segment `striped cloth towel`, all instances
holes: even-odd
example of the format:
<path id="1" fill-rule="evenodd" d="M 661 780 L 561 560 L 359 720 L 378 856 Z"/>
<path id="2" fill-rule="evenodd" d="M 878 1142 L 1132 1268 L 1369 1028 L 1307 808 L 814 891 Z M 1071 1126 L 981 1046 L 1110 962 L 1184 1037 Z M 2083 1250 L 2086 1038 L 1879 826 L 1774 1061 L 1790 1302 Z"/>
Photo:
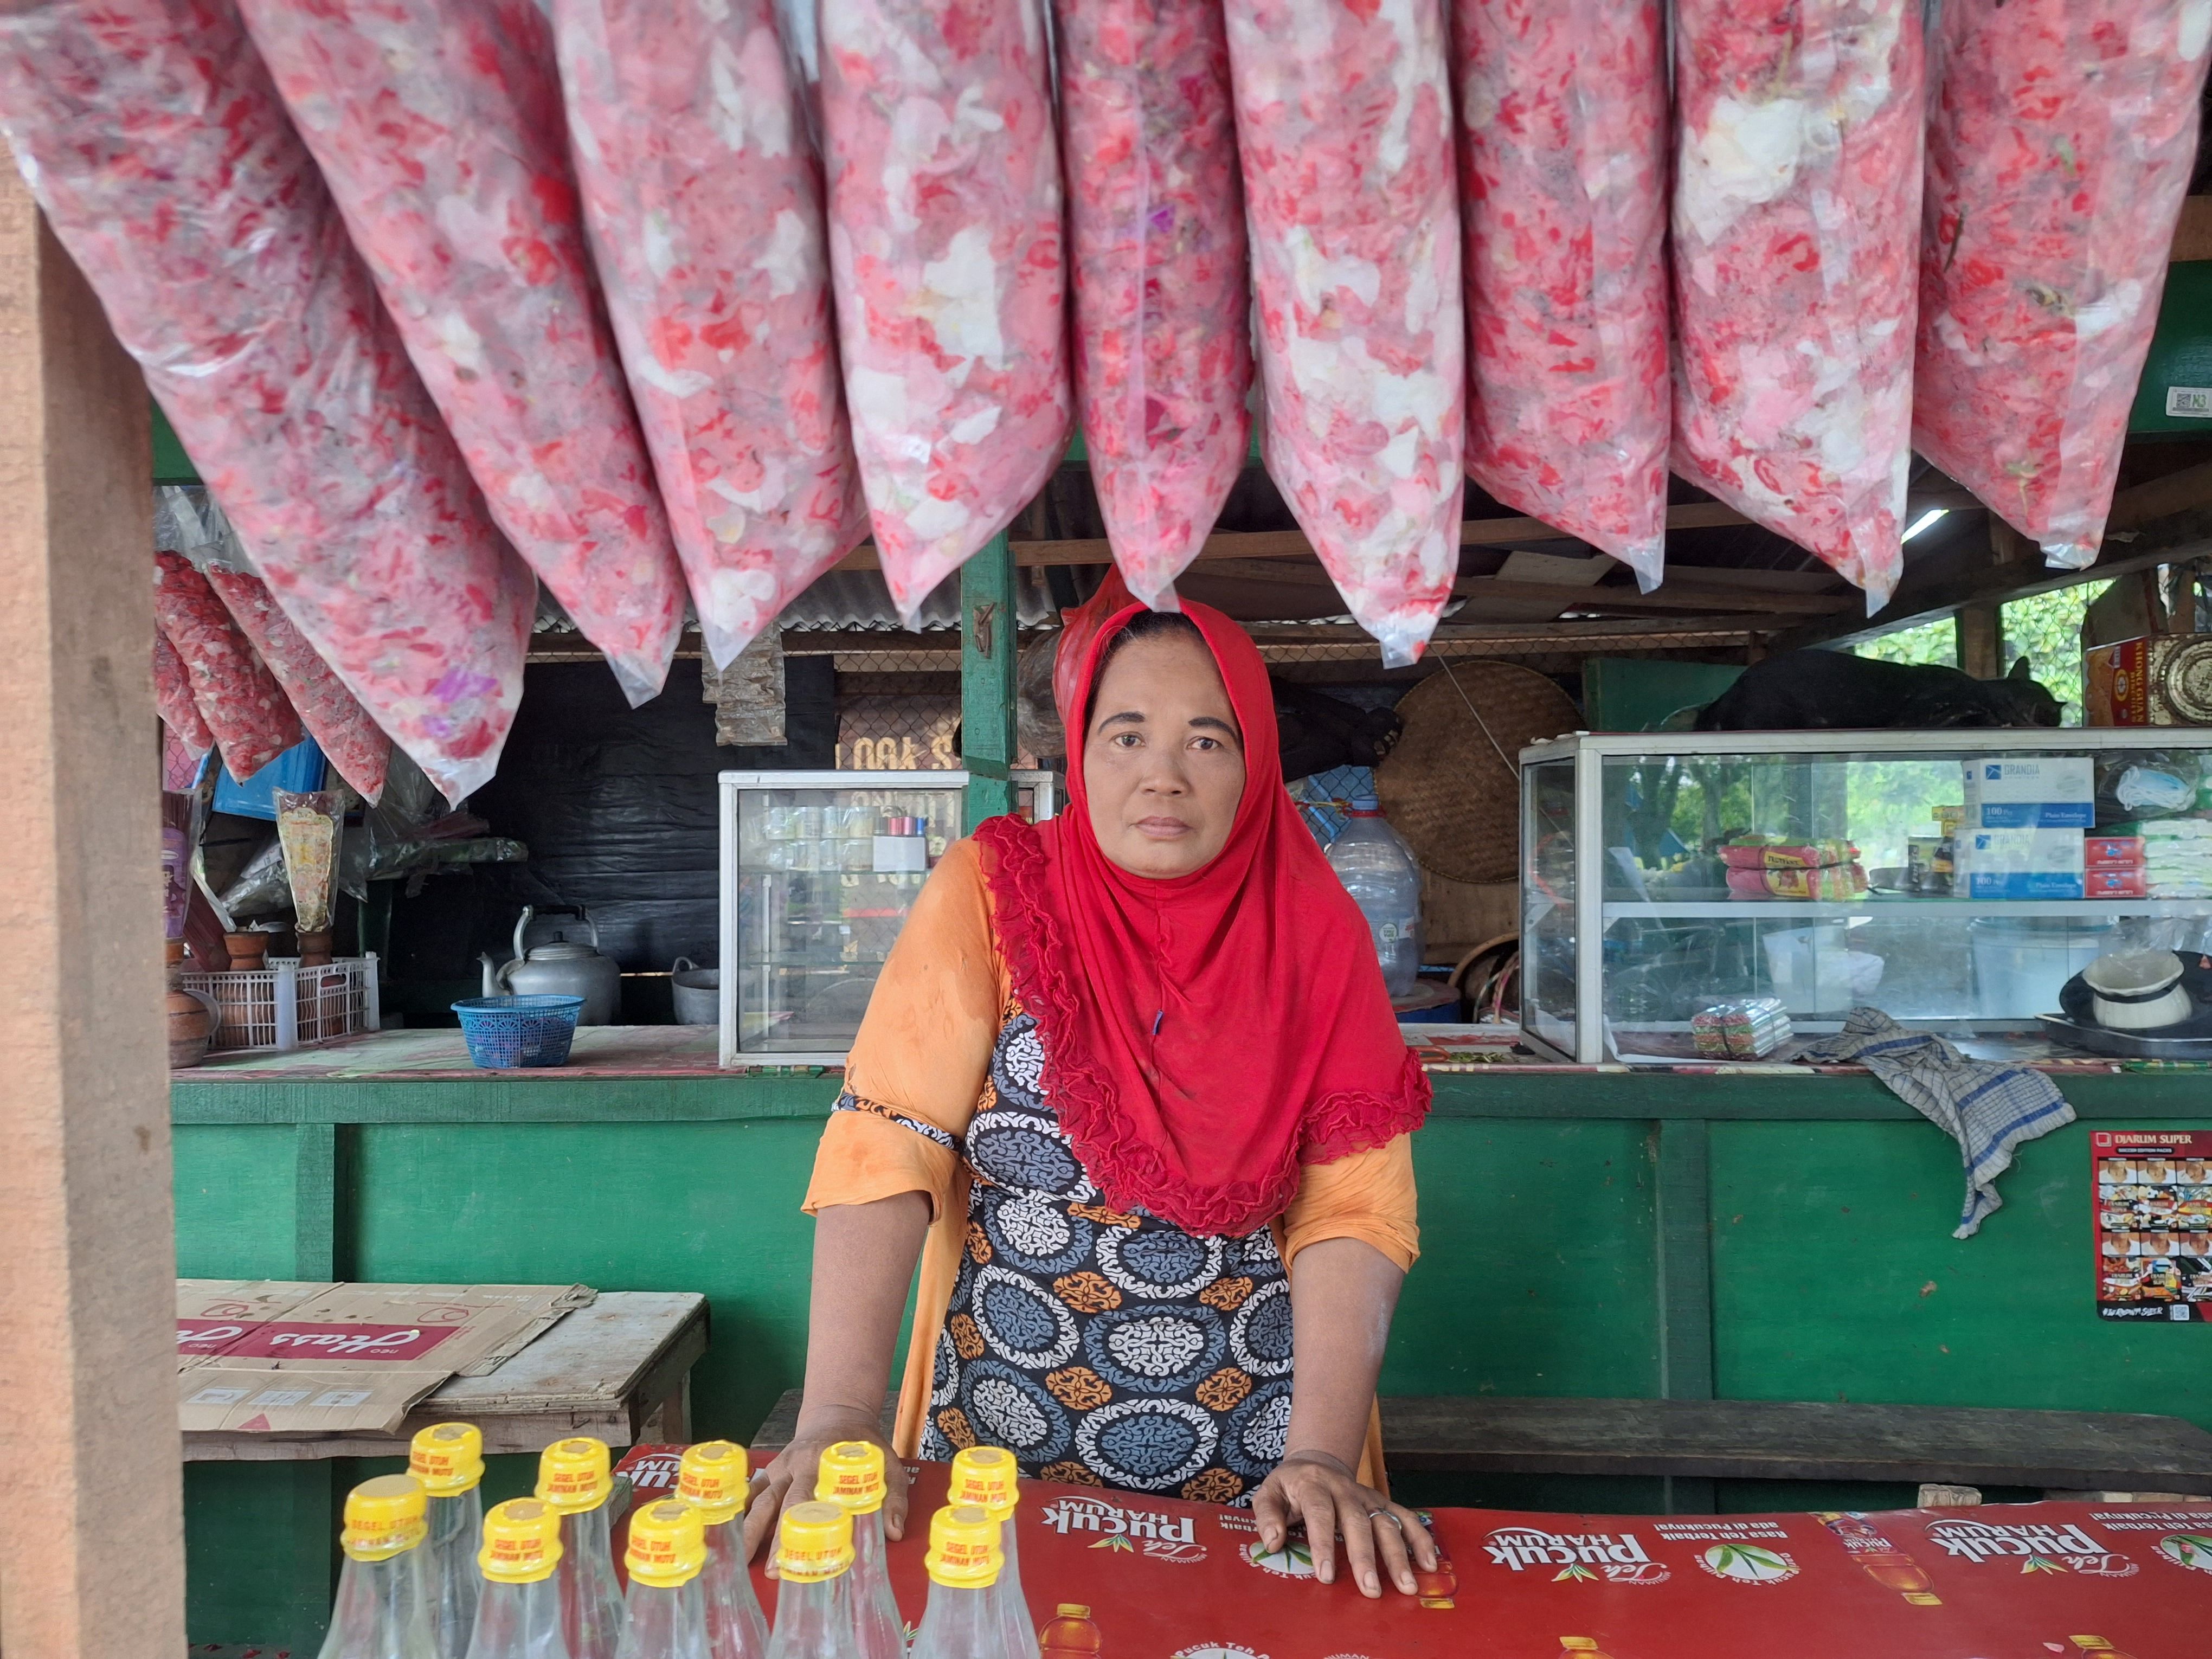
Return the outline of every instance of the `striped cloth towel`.
<path id="1" fill-rule="evenodd" d="M 1995 1179 L 2012 1164 L 2014 1146 L 2073 1121 L 2075 1115 L 2051 1077 L 2023 1066 L 1971 1061 L 1949 1042 L 1931 1034 L 1908 1030 L 1877 1008 L 1852 1008 L 1838 1034 L 1814 1040 L 1794 1058 L 1816 1063 L 1865 1065 L 1880 1081 L 1954 1138 L 1960 1146 L 1968 1180 L 1958 1238 L 1973 1236 L 1984 1218 L 2001 1206 Z"/>

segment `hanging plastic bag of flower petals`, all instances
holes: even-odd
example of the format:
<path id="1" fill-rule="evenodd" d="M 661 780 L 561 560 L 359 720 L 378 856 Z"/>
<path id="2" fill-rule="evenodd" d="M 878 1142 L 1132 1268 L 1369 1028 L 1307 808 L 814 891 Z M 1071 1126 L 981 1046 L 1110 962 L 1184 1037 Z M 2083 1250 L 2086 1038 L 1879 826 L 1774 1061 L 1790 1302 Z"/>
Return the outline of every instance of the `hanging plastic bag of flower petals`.
<path id="1" fill-rule="evenodd" d="M 390 757 L 391 742 L 280 609 L 264 583 L 255 574 L 210 562 L 203 573 L 289 698 L 303 726 L 342 776 L 372 806 L 381 798 Z"/>
<path id="2" fill-rule="evenodd" d="M 92 286 L 203 476 L 243 536 L 282 606 L 367 708 L 453 799 L 489 779 L 518 702 L 535 584 L 494 528 L 459 454 L 408 362 L 230 0 L 61 0 L 0 18 L 0 125 L 51 225 Z"/>
<path id="3" fill-rule="evenodd" d="M 1929 54 L 1938 91 L 1928 135 L 1928 179 L 1922 246 L 1913 441 L 1922 454 L 2042 548 L 2050 566 L 2081 569 L 2096 560 L 2139 381 L 2158 318 L 2174 228 L 2196 154 L 2212 15 L 2203 0 L 1945 0 Z"/>
<path id="4" fill-rule="evenodd" d="M 304 734 L 295 711 L 266 665 L 262 662 L 202 573 L 179 554 L 156 552 L 155 610 L 157 623 L 185 665 L 196 706 L 215 739 L 232 777 L 243 782 L 279 755 L 301 742 Z"/>
<path id="5" fill-rule="evenodd" d="M 1173 608 L 1173 580 L 1197 553 L 1247 459 L 1250 382 L 1249 282 L 1223 14 L 1212 0 L 1057 0 L 1054 12 L 1062 122 L 1071 155 L 1069 222 L 1075 307 L 1074 375 L 1085 442 L 1109 542 L 1132 591 L 1150 605 Z"/>
<path id="6" fill-rule="evenodd" d="M 658 694 L 682 630 L 685 598 L 681 571 L 611 337 L 598 304 L 567 147 L 550 22 L 534 0 L 241 0 L 249 27 L 339 206 L 413 360 L 501 526 L 587 639 L 601 649 L 633 705 Z"/>
<path id="7" fill-rule="evenodd" d="M 1919 0 L 1677 0 L 1674 15 L 1677 165 L 1672 219 L 1676 344 L 1674 466 L 1749 519 L 1808 548 L 1866 592 L 1869 611 L 1885 604 L 1899 577 L 1911 441 L 1913 330 L 1922 174 L 1923 64 Z"/>
<path id="8" fill-rule="evenodd" d="M 556 0 L 554 13 L 572 147 L 599 273 L 708 655 L 724 667 L 794 598 L 868 532 L 838 373 L 820 175 L 771 0 Z"/>
<path id="9" fill-rule="evenodd" d="M 1495 499 L 1596 547 L 1629 565 L 1647 592 L 1663 574 L 1670 397 L 1667 265 L 1668 103 L 1662 8 L 1656 0 L 1455 0 L 1454 27 L 1469 337 L 1468 475 Z"/>
<path id="10" fill-rule="evenodd" d="M 1417 659 L 1452 592 L 1459 558 L 1466 373 L 1453 122 L 1440 4 L 1346 5 L 1339 0 L 1228 0 L 1226 17 L 1258 313 L 1259 360 L 1265 398 L 1262 445 L 1269 471 L 1356 619 L 1381 643 L 1386 665 Z"/>
<path id="11" fill-rule="evenodd" d="M 1030 501 L 1062 460 L 1070 426 L 1059 157 L 1048 89 L 1044 24 L 1039 0 L 838 0 L 820 9 L 819 99 L 827 172 L 831 258 L 848 406 L 884 578 L 908 627 L 930 592 Z"/>
<path id="12" fill-rule="evenodd" d="M 175 649 L 157 625 L 155 632 L 152 657 L 154 684 L 158 713 L 167 731 L 183 750 L 196 761 L 215 745 L 214 735 L 199 712 L 193 696 L 187 670 Z"/>

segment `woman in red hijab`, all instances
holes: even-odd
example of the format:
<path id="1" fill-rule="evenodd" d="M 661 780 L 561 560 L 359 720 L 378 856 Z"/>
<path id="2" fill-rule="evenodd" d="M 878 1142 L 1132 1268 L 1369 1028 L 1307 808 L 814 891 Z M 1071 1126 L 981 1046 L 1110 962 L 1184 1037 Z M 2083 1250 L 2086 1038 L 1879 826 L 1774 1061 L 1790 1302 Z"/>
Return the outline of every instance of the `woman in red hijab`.
<path id="1" fill-rule="evenodd" d="M 1251 1507 L 1270 1550 L 1303 1522 L 1320 1577 L 1333 1579 L 1338 1552 L 1365 1594 L 1413 1590 L 1435 1553 L 1417 1518 L 1382 1493 L 1373 1388 L 1400 1283 L 1418 1248 L 1408 1137 L 1428 1108 L 1427 1082 L 1398 1034 L 1366 926 L 1282 787 L 1269 682 L 1257 649 L 1235 623 L 1204 605 L 1158 615 L 1130 603 L 1069 634 L 1058 693 L 1070 743 L 1068 810 L 1042 826 L 995 818 L 948 851 L 928 880 L 878 983 L 819 1152 L 806 1206 L 817 1220 L 805 1397 L 794 1437 L 748 1517 L 752 1542 L 765 1537 L 787 1488 L 810 1498 L 820 1451 L 839 1439 L 879 1439 L 878 1413 L 917 1257 L 922 1272 L 896 1433 L 886 1523 L 897 1536 L 905 1506 L 897 1457 L 941 1460 L 973 1443 L 1011 1449 L 1025 1476 Z"/>

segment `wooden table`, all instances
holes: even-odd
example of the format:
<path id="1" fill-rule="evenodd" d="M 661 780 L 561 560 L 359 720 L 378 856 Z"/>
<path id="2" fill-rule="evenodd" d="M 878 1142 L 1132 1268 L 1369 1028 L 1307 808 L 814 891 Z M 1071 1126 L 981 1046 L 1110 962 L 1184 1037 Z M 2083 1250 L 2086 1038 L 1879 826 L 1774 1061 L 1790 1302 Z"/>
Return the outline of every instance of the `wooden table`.
<path id="1" fill-rule="evenodd" d="M 619 1447 L 641 1442 L 690 1443 L 689 1373 L 708 1346 L 707 1298 L 696 1292 L 606 1291 L 589 1305 L 574 1310 L 488 1376 L 453 1378 L 418 1404 L 393 1434 L 289 1437 L 230 1432 L 191 1432 L 183 1435 L 185 1461 L 276 1462 L 404 1455 L 415 1431 L 435 1423 L 461 1419 L 481 1428 L 486 1454 L 535 1452 L 564 1437 L 589 1434 Z"/>

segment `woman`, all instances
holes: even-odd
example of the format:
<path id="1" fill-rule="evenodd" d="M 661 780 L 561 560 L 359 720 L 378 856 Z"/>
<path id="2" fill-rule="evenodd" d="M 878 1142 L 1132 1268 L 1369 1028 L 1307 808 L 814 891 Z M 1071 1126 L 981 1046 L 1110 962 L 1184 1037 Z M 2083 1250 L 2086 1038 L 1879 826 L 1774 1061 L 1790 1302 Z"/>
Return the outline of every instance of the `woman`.
<path id="1" fill-rule="evenodd" d="M 757 1546 L 790 1492 L 806 1498 L 821 1449 L 839 1439 L 875 1438 L 896 1337 L 918 1255 L 923 1269 L 893 1447 L 898 1455 L 943 1460 L 964 1443 L 1006 1445 L 1028 1476 L 1250 1506 L 1269 1550 L 1303 1521 L 1321 1578 L 1334 1579 L 1338 1550 L 1364 1594 L 1380 1595 L 1382 1573 L 1408 1595 L 1435 1549 L 1414 1515 L 1381 1493 L 1373 1392 L 1393 1306 L 1417 1242 L 1408 1137 L 1428 1107 L 1427 1081 L 1397 1034 L 1366 924 L 1328 866 L 1280 783 L 1272 696 L 1258 650 L 1231 621 L 1204 605 L 1163 615 L 1127 605 L 1105 617 L 1060 690 L 1072 748 L 1068 811 L 1042 827 L 1000 817 L 950 850 L 926 884 L 878 983 L 819 1152 L 806 1207 L 817 1218 L 805 1394 L 793 1443 L 769 1469 L 747 1524 Z M 898 1536 L 906 1502 L 896 1457 L 886 1524 Z"/>

